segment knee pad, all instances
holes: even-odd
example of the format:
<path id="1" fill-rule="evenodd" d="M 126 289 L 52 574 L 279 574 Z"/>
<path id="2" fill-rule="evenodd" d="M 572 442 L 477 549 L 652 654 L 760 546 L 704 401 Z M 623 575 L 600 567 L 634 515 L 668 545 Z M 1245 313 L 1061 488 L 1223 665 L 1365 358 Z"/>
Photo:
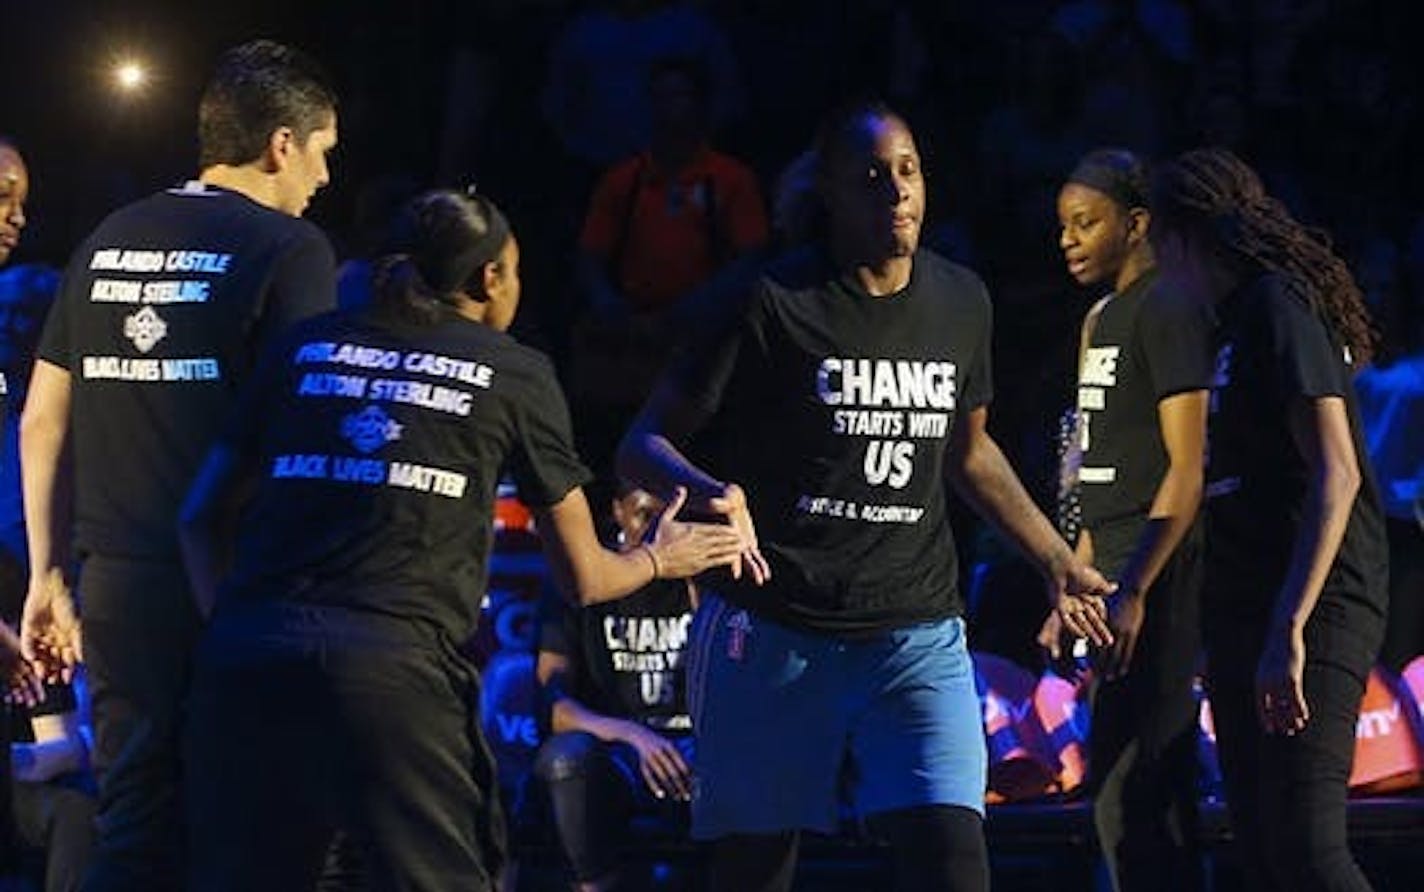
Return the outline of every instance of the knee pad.
<path id="1" fill-rule="evenodd" d="M 534 771 L 538 778 L 547 783 L 555 783 L 583 776 L 586 772 L 588 763 L 599 751 L 601 745 L 597 738 L 585 732 L 567 732 L 552 736 L 541 747 L 535 760 Z"/>

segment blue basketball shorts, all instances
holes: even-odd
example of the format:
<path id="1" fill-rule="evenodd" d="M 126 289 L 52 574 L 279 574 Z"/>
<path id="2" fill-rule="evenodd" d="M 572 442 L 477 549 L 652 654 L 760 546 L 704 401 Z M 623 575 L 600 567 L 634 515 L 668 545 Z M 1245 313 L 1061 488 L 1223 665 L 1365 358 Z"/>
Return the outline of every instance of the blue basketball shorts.
<path id="1" fill-rule="evenodd" d="M 693 624 L 687 685 L 697 744 L 692 834 L 698 839 L 799 829 L 832 832 L 846 802 L 858 816 L 925 805 L 961 806 L 983 814 L 987 760 L 981 712 L 962 619 L 950 618 L 853 638 L 814 633 L 774 623 L 706 592 Z"/>

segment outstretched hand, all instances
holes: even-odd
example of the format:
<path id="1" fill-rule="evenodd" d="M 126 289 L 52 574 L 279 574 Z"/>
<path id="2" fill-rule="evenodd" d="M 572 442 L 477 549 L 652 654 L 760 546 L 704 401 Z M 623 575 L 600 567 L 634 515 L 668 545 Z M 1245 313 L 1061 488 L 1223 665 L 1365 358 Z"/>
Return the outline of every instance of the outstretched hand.
<path id="1" fill-rule="evenodd" d="M 679 487 L 656 521 L 654 536 L 646 547 L 654 562 L 655 578 L 689 578 L 715 566 L 729 566 L 735 568 L 741 557 L 744 545 L 740 533 L 732 526 L 714 523 L 690 523 L 677 520 L 677 516 L 687 502 L 687 490 Z"/>
<path id="2" fill-rule="evenodd" d="M 741 543 L 739 559 L 731 565 L 733 578 L 740 579 L 743 573 L 748 573 L 757 585 L 764 585 L 771 577 L 770 565 L 760 551 L 754 523 L 749 510 L 745 494 L 741 487 L 734 483 L 728 483 L 721 496 L 709 499 L 708 504 L 712 511 L 727 517 L 730 527 L 738 533 Z"/>
<path id="3" fill-rule="evenodd" d="M 60 571 L 53 570 L 33 576 L 23 610 L 20 639 L 21 653 L 35 668 L 42 680 L 52 683 L 66 683 L 71 680 L 75 669 L 83 658 L 80 625 L 72 594 Z"/>

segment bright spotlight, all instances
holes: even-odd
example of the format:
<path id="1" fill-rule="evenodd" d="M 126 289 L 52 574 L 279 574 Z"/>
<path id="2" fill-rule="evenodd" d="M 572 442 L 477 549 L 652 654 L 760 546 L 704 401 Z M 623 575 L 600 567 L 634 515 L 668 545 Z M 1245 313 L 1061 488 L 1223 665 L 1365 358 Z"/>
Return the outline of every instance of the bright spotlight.
<path id="1" fill-rule="evenodd" d="M 147 82 L 148 74 L 142 64 L 136 61 L 125 61 L 116 64 L 113 74 L 115 82 L 119 89 L 126 92 L 133 92 L 141 88 Z"/>

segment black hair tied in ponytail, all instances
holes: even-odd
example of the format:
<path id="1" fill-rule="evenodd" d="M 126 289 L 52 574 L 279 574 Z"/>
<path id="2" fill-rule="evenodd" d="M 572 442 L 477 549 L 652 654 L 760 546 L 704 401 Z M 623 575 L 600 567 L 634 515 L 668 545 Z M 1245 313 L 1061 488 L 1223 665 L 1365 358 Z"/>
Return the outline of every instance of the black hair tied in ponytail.
<path id="1" fill-rule="evenodd" d="M 436 189 L 416 197 L 404 208 L 396 228 L 396 243 L 404 250 L 381 259 L 376 272 L 376 301 L 381 306 L 417 322 L 428 323 L 441 319 L 463 296 L 483 301 L 483 269 L 498 257 L 512 233 L 505 217 L 493 203 L 481 196 Z"/>

